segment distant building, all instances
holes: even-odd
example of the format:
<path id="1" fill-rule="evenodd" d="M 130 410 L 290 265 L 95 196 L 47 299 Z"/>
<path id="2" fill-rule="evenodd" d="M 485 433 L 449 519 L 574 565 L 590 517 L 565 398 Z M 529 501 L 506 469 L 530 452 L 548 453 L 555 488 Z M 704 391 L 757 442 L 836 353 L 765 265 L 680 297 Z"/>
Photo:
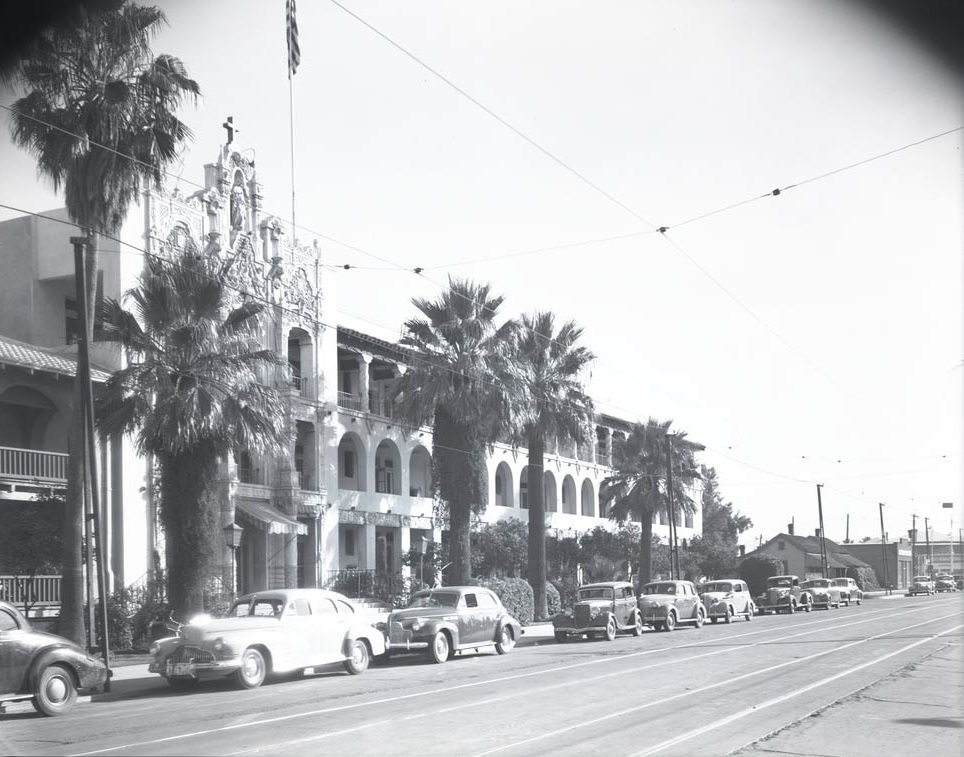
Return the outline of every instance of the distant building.
<path id="1" fill-rule="evenodd" d="M 858 543 L 851 543 L 843 546 L 848 552 L 864 561 L 873 568 L 881 587 L 897 590 L 906 590 L 912 583 L 914 574 L 911 556 L 911 545 L 909 541 L 902 538 L 896 541 L 887 541 L 882 549 L 880 538 Z"/>

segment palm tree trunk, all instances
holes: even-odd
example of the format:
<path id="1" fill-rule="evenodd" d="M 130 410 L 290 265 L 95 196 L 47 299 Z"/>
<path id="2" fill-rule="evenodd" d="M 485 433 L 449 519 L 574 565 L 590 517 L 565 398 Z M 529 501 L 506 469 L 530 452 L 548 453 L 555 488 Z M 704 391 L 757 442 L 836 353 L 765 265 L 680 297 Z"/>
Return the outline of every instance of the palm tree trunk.
<path id="1" fill-rule="evenodd" d="M 158 454 L 161 467 L 161 512 L 165 535 L 165 547 L 168 577 L 168 591 L 171 611 L 177 620 L 186 621 L 193 615 L 204 610 L 204 590 L 207 579 L 213 574 L 211 562 L 219 552 L 217 548 L 217 536 L 219 528 L 219 509 L 217 502 L 216 482 L 218 457 L 211 446 L 171 454 L 162 452 Z"/>
<path id="2" fill-rule="evenodd" d="M 544 463 L 544 440 L 539 436 L 534 435 L 528 439 L 528 505 L 529 515 L 528 538 L 528 580 L 533 589 L 534 609 L 534 616 L 536 620 L 545 619 L 548 615 L 546 588 L 546 520 L 543 487 L 544 477 L 543 473 Z"/>
<path id="3" fill-rule="evenodd" d="M 652 580 L 652 536 L 653 532 L 652 513 L 647 511 L 642 511 L 641 517 L 640 561 L 639 570 L 639 588 Z"/>
<path id="4" fill-rule="evenodd" d="M 85 483 L 85 471 L 82 450 L 86 442 L 84 417 L 83 388 L 80 378 L 80 362 L 78 362 L 74 399 L 70 421 L 68 450 L 69 454 L 63 537 L 63 558 L 60 617 L 58 623 L 58 633 L 86 647 L 86 635 L 84 619 L 85 595 L 82 548 L 85 518 L 85 491 L 90 482 Z M 81 314 L 80 326 L 85 329 L 84 336 L 89 346 L 92 342 L 96 311 L 98 248 L 98 235 L 89 231 L 85 254 L 85 278 L 83 283 L 86 293 L 87 311 Z M 91 455 L 92 464 L 96 465 L 96 457 Z"/>
<path id="5" fill-rule="evenodd" d="M 447 503 L 449 514 L 449 539 L 450 585 L 465 585 L 471 582 L 471 550 L 470 537 L 472 506 L 485 501 L 485 477 L 484 448 L 471 426 L 458 422 L 442 408 L 437 408 L 435 413 L 434 456 L 440 497 Z M 464 465 L 466 454 L 470 459 L 469 466 Z"/>

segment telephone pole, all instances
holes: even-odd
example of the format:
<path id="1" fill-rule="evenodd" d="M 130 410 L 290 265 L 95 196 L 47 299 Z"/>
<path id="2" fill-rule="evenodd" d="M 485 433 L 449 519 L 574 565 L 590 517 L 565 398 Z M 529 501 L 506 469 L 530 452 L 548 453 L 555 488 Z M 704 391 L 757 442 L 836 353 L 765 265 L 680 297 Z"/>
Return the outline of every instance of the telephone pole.
<path id="1" fill-rule="evenodd" d="M 828 561 L 827 557 L 822 507 L 821 492 L 822 484 L 817 484 L 818 514 L 819 519 L 820 537 L 821 569 L 823 578 L 828 578 Z"/>
<path id="2" fill-rule="evenodd" d="M 882 555 L 883 559 L 884 585 L 884 589 L 886 593 L 890 593 L 889 588 L 890 585 L 889 576 L 887 554 L 886 535 L 884 527 L 883 508 L 885 503 L 879 503 L 881 534 Z"/>

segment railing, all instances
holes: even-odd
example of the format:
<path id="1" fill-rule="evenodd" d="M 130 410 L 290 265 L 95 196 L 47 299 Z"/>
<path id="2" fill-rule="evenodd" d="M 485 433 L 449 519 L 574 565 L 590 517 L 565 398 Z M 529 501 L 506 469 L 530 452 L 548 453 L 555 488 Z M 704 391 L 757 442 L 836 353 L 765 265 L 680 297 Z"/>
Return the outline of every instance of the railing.
<path id="1" fill-rule="evenodd" d="M 360 411 L 362 411 L 362 400 L 360 396 L 357 396 L 347 392 L 338 391 L 337 402 L 339 407 Z"/>
<path id="2" fill-rule="evenodd" d="M 265 485 L 265 477 L 261 468 L 239 465 L 237 469 L 239 483 L 259 485 Z"/>
<path id="3" fill-rule="evenodd" d="M 374 393 L 370 395 L 370 402 L 371 412 L 382 417 L 392 419 L 395 417 L 394 410 L 394 403 L 387 395 Z"/>
<path id="4" fill-rule="evenodd" d="M 49 452 L 5 447 L 0 447 L 0 477 L 28 481 L 66 482 L 67 476 L 67 467 L 69 455 L 64 453 Z"/>
<path id="5" fill-rule="evenodd" d="M 0 576 L 0 598 L 13 604 L 21 606 L 50 605 L 59 605 L 61 600 L 61 576 L 43 575 L 30 578 L 23 576 Z"/>

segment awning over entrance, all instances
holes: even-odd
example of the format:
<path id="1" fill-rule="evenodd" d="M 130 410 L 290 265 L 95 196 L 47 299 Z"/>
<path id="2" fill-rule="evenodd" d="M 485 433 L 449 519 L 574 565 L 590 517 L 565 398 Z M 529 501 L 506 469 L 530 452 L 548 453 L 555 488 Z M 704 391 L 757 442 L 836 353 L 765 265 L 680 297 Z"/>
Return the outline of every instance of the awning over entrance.
<path id="1" fill-rule="evenodd" d="M 242 520 L 255 527 L 271 534 L 292 534 L 307 535 L 307 526 L 285 515 L 267 503 L 244 501 L 238 500 L 236 504 L 236 519 Z"/>

